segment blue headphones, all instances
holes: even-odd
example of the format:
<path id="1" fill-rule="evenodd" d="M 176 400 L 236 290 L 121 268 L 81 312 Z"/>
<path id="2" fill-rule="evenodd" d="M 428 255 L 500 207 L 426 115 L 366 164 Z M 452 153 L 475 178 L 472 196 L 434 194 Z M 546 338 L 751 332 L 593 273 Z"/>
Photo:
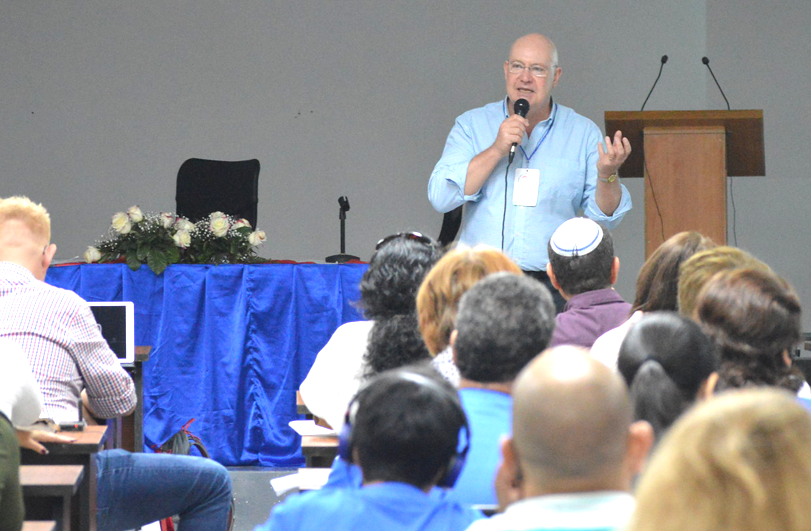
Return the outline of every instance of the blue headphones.
<path id="1" fill-rule="evenodd" d="M 458 408 L 464 421 L 460 433 L 460 438 L 464 441 L 463 445 L 451 458 L 448 464 L 446 473 L 436 485 L 445 488 L 452 488 L 463 470 L 470 443 L 470 431 L 465 413 L 462 408 L 457 394 L 449 390 L 427 377 L 416 373 L 406 372 L 400 372 L 396 375 L 399 379 L 415 383 L 445 400 L 450 399 Z M 338 454 L 340 458 L 349 463 L 353 463 L 352 454 L 352 424 L 357 410 L 359 398 L 364 394 L 365 389 L 361 389 L 349 404 L 345 417 L 345 421 L 339 436 L 339 443 Z"/>

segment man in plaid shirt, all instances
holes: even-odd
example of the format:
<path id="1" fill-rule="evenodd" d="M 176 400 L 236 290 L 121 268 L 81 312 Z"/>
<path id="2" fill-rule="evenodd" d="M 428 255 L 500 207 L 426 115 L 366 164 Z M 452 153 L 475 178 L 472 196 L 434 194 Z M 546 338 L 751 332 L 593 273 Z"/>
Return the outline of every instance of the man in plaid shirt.
<path id="1" fill-rule="evenodd" d="M 59 421 L 79 421 L 81 402 L 94 416 L 112 418 L 130 413 L 137 406 L 134 384 L 104 340 L 87 303 L 74 293 L 44 283 L 45 274 L 56 251 L 56 246 L 50 242 L 50 220 L 46 209 L 24 197 L 12 197 L 0 200 L 0 336 L 14 340 L 23 348 L 44 398 L 43 416 Z M 227 470 L 220 464 L 204 458 L 163 454 L 133 454 L 119 449 L 97 453 L 97 526 L 100 531 L 116 531 L 134 528 L 176 514 L 181 516 L 180 530 L 225 531 L 231 501 L 231 483 Z"/>

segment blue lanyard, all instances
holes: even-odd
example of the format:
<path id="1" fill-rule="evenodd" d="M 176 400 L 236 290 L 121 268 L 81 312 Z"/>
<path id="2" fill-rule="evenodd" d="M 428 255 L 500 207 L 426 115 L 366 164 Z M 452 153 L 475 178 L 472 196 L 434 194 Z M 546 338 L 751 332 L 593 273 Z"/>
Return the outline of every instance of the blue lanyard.
<path id="1" fill-rule="evenodd" d="M 531 159 L 535 154 L 546 139 L 554 124 L 557 109 L 557 105 L 553 103 L 553 113 L 550 119 L 550 122 L 546 129 L 546 130 L 531 155 L 527 155 L 526 151 L 524 150 L 523 146 L 519 146 L 526 159 L 527 163 L 529 163 Z"/>

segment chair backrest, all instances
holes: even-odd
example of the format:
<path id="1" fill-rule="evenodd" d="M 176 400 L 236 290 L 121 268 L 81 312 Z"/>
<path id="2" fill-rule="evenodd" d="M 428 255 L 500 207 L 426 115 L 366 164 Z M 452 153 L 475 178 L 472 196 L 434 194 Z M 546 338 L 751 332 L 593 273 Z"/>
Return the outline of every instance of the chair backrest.
<path id="1" fill-rule="evenodd" d="M 192 221 L 197 221 L 216 211 L 220 211 L 237 218 L 246 218 L 256 229 L 257 217 L 259 161 L 255 159 L 240 161 L 221 161 L 192 158 L 185 161 L 178 170 L 176 193 L 177 214 L 188 218 Z"/>

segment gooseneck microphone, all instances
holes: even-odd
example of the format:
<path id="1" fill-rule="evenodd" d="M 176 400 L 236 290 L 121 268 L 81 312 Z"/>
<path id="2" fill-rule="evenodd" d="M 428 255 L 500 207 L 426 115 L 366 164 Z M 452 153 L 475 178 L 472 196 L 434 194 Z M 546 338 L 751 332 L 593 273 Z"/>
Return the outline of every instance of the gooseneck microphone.
<path id="1" fill-rule="evenodd" d="M 528 101 L 522 98 L 515 101 L 514 106 L 514 113 L 522 117 L 526 118 L 530 107 Z M 518 143 L 514 142 L 511 147 L 510 150 L 508 162 L 510 164 L 512 163 Z"/>
<path id="2" fill-rule="evenodd" d="M 702 63 L 707 66 L 714 80 L 726 103 L 729 111 L 731 109 L 730 104 L 714 74 L 709 64 L 709 60 L 706 56 L 702 58 Z"/>
<path id="3" fill-rule="evenodd" d="M 661 62 L 659 71 L 657 77 L 641 107 L 640 111 L 643 111 L 645 106 L 653 91 L 661 76 L 663 69 L 664 64 L 668 61 L 668 56 L 664 54 L 661 58 Z"/>

